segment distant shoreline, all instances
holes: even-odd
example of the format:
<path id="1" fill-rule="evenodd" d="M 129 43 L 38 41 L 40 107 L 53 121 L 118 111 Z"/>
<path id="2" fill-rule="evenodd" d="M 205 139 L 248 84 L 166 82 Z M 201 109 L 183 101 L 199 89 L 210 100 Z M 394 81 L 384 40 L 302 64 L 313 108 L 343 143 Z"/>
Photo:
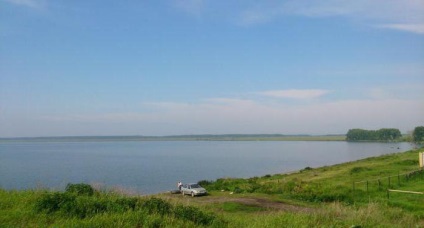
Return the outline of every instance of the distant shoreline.
<path id="1" fill-rule="evenodd" d="M 207 135 L 184 135 L 162 136 L 73 136 L 51 137 L 22 137 L 4 138 L 0 138 L 0 143 L 3 142 L 90 142 L 113 141 L 346 141 L 346 135 L 293 135 L 271 134 L 231 134 L 211 135 Z"/>

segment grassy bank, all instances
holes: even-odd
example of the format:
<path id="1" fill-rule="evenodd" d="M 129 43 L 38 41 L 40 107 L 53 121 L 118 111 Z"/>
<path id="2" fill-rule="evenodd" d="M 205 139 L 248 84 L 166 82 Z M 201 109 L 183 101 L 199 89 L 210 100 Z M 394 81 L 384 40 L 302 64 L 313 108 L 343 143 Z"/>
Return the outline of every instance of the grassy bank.
<path id="1" fill-rule="evenodd" d="M 54 192 L 39 190 L 13 191 L 0 190 L 0 227 L 210 227 L 352 227 L 424 227 L 424 195 L 393 193 L 387 199 L 387 188 L 421 192 L 424 192 L 424 173 L 416 172 L 418 165 L 418 150 L 361 160 L 327 167 L 313 168 L 308 167 L 296 173 L 269 175 L 244 179 L 221 179 L 201 182 L 210 192 L 209 196 L 192 198 L 179 195 L 161 194 L 154 196 L 126 196 L 110 192 L 92 190 L 85 185 L 77 185 L 62 192 Z"/>

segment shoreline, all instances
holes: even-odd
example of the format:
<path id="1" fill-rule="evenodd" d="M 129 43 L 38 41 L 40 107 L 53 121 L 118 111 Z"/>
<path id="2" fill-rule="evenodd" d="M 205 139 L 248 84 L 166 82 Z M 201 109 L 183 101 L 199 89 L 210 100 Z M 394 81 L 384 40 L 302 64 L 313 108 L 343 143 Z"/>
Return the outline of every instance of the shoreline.
<path id="1" fill-rule="evenodd" d="M 267 134 L 225 134 L 223 135 L 192 135 L 170 136 L 76 136 L 54 137 L 22 137 L 0 138 L 0 143 L 5 142 L 5 143 L 10 142 L 97 142 L 120 141 L 192 141 L 345 141 L 346 137 L 345 135 L 289 135 Z"/>

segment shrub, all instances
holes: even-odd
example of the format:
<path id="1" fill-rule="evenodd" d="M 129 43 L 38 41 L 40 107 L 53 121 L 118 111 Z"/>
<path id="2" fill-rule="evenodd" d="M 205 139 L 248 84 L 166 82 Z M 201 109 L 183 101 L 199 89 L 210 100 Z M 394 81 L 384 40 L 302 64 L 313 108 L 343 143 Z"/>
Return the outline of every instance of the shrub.
<path id="1" fill-rule="evenodd" d="M 99 199 L 91 197 L 84 196 L 82 197 L 77 197 L 74 204 L 68 204 L 61 208 L 62 212 L 69 216 L 75 216 L 81 218 L 90 217 L 100 213 L 104 213 L 111 209 L 108 206 L 109 202 L 106 200 Z"/>
<path id="2" fill-rule="evenodd" d="M 142 203 L 142 205 L 141 205 L 143 209 L 147 210 L 148 213 L 157 213 L 161 215 L 170 214 L 170 213 L 172 209 L 172 205 L 165 201 L 161 199 L 157 198 L 150 198 Z"/>
<path id="3" fill-rule="evenodd" d="M 136 210 L 140 205 L 140 201 L 138 198 L 132 197 L 134 198 L 120 198 L 115 201 L 115 206 L 114 211 L 120 211 Z"/>
<path id="4" fill-rule="evenodd" d="M 140 204 L 139 199 L 135 198 L 122 198 L 116 199 L 106 198 L 102 198 L 87 196 L 78 196 L 73 193 L 65 192 L 66 193 L 58 192 L 51 193 L 46 193 L 40 196 L 35 202 L 34 208 L 36 212 L 43 212 L 48 213 L 59 212 L 65 215 L 70 217 L 74 216 L 82 218 L 93 216 L 100 213 L 111 212 L 123 212 L 131 210 L 135 210 Z"/>
<path id="5" fill-rule="evenodd" d="M 52 193 L 45 193 L 40 196 L 36 201 L 34 207 L 34 208 L 36 212 L 40 212 L 45 211 L 43 212 L 50 213 L 55 212 L 59 210 L 63 207 L 72 207 L 73 204 L 75 204 L 75 199 L 76 197 L 72 195 L 58 192 L 54 192 Z"/>
<path id="6" fill-rule="evenodd" d="M 302 171 L 300 172 L 307 171 L 314 169 L 312 168 L 308 166 L 303 169 L 299 171 Z"/>
<path id="7" fill-rule="evenodd" d="M 201 187 L 206 187 L 211 185 L 215 182 L 207 180 L 206 180 L 200 180 L 199 182 L 198 180 L 198 185 L 203 186 Z"/>
<path id="8" fill-rule="evenodd" d="M 72 193 L 78 195 L 84 195 L 91 196 L 94 194 L 94 190 L 90 185 L 82 183 L 78 184 L 73 184 L 69 183 L 66 187 L 65 191 L 68 193 Z"/>
<path id="9" fill-rule="evenodd" d="M 195 223 L 196 224 L 204 225 L 208 225 L 212 223 L 216 218 L 214 215 L 202 212 L 202 211 L 197 208 L 190 206 L 185 206 L 179 205 L 174 208 L 174 216 L 179 219 L 182 219 L 191 221 Z"/>

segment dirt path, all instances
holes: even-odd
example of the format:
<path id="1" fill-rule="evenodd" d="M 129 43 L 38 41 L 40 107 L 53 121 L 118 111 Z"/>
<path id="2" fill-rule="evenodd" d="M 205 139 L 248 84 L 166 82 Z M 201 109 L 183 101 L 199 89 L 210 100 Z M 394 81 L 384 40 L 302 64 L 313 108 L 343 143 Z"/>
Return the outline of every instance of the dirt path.
<path id="1" fill-rule="evenodd" d="M 199 200 L 200 202 L 211 203 L 215 203 L 234 202 L 246 205 L 254 206 L 259 207 L 270 210 L 277 211 L 285 211 L 298 212 L 302 212 L 307 213 L 312 212 L 316 209 L 311 208 L 294 205 L 289 204 L 268 199 L 256 197 L 206 197 L 203 199 Z"/>
<path id="2" fill-rule="evenodd" d="M 183 197 L 183 196 L 179 194 L 169 195 L 167 196 L 170 198 L 186 201 L 189 201 L 201 204 L 220 203 L 229 202 L 233 202 L 245 205 L 258 207 L 266 209 L 268 211 L 285 211 L 296 212 L 311 213 L 317 210 L 316 209 L 302 206 L 294 205 L 273 200 L 265 198 L 249 196 L 249 197 L 225 196 L 206 196 L 191 198 L 193 197 L 187 196 Z"/>

